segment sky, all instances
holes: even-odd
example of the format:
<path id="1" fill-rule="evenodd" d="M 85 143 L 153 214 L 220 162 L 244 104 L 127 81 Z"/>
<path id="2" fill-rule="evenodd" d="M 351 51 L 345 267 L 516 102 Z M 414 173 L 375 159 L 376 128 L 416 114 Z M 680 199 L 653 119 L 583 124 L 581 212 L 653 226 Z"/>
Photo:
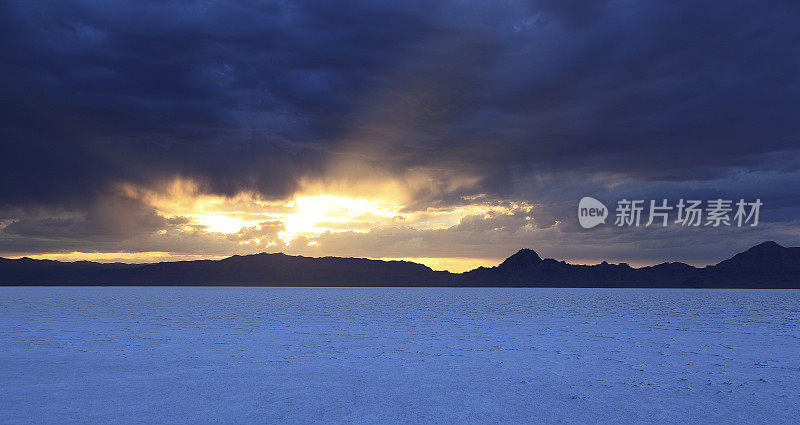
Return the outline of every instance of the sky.
<path id="1" fill-rule="evenodd" d="M 143 262 L 215 258 L 260 252 L 411 260 L 454 272 L 494 265 L 523 247 L 535 249 L 540 255 L 585 264 L 607 261 L 644 265 L 677 260 L 700 266 L 717 262 L 767 239 L 789 246 L 800 246 L 800 5 L 794 1 L 439 1 L 435 2 L 79 1 L 5 0 L 0 7 L 0 257 Z M 762 200 L 758 226 L 683 226 L 672 221 L 665 226 L 614 226 L 614 214 L 619 199 L 666 200 L 673 206 L 681 199 Z M 587 230 L 578 225 L 578 201 L 586 195 L 602 201 L 611 211 L 606 224 Z"/>

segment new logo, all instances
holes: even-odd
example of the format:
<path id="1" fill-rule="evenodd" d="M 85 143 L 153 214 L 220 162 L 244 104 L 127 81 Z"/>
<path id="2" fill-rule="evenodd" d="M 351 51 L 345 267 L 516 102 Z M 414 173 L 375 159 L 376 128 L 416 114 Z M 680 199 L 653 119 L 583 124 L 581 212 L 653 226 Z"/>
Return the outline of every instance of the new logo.
<path id="1" fill-rule="evenodd" d="M 578 212 L 578 218 L 581 226 L 586 229 L 590 229 L 600 224 L 604 224 L 608 214 L 608 210 L 604 204 L 597 200 L 591 197 L 584 197 L 579 201 Z"/>

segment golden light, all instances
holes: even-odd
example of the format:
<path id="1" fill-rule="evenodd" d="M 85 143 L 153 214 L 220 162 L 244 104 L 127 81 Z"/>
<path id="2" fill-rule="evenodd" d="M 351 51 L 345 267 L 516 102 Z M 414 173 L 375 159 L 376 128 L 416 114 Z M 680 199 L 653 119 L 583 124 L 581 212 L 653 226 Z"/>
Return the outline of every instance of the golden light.
<path id="1" fill-rule="evenodd" d="M 270 249 L 291 253 L 310 253 L 305 248 L 314 247 L 313 254 L 336 255 L 338 251 L 330 251 L 322 235 L 347 232 L 366 234 L 375 229 L 384 229 L 395 226 L 420 231 L 446 229 L 460 225 L 469 232 L 473 223 L 532 210 L 533 206 L 525 203 L 490 201 L 482 194 L 462 198 L 463 204 L 412 210 L 405 209 L 414 203 L 404 182 L 424 189 L 427 180 L 420 178 L 416 181 L 383 181 L 364 186 L 350 182 L 304 183 L 293 198 L 281 200 L 266 200 L 256 193 L 242 192 L 232 196 L 213 195 L 203 191 L 196 182 L 178 179 L 153 190 L 126 184 L 120 187 L 125 195 L 141 200 L 155 209 L 159 215 L 171 221 L 172 226 L 159 231 L 160 235 L 188 232 L 206 232 L 233 236 L 217 240 L 236 241 L 239 250 L 230 252 L 260 252 Z M 407 260 L 420 262 L 438 270 L 465 271 L 481 265 L 487 266 L 496 265 L 499 258 L 468 258 L 406 257 Z M 163 257 L 170 254 L 158 252 L 140 255 L 132 260 L 139 261 Z M 65 258 L 84 258 L 105 259 L 102 255 L 68 254 Z M 117 253 L 109 253 L 107 258 L 131 258 Z M 305 246 L 291 244 L 300 237 L 304 237 Z M 385 257 L 376 253 L 369 258 Z"/>
<path id="2" fill-rule="evenodd" d="M 379 257 L 375 259 L 387 261 L 408 261 L 422 264 L 427 266 L 434 270 L 441 271 L 445 270 L 450 272 L 459 273 L 475 269 L 480 266 L 487 267 L 491 267 L 496 266 L 502 262 L 503 258 L 475 258 L 443 257 Z"/>
<path id="3" fill-rule="evenodd" d="M 184 226 L 189 231 L 195 226 L 202 226 L 203 230 L 216 233 L 233 234 L 239 232 L 242 228 L 256 226 L 260 223 L 281 218 L 283 214 L 273 211 L 281 203 L 261 201 L 254 193 L 241 193 L 233 197 L 227 197 L 202 193 L 197 184 L 189 180 L 176 179 L 158 190 L 143 189 L 132 185 L 121 185 L 120 189 L 128 196 L 140 199 L 155 208 L 159 214 L 168 219 L 184 217 L 190 221 Z"/>
<path id="4" fill-rule="evenodd" d="M 257 225 L 264 220 L 250 220 L 243 218 L 239 215 L 206 213 L 194 214 L 190 213 L 185 216 L 191 217 L 195 223 L 204 226 L 206 231 L 213 232 L 231 234 L 239 232 L 244 227 L 249 227 Z"/>
<path id="5" fill-rule="evenodd" d="M 70 262 L 75 261 L 89 261 L 105 263 L 117 262 L 134 263 L 152 263 L 162 261 L 181 261 L 205 259 L 222 259 L 228 255 L 186 254 L 158 251 L 132 252 L 90 252 L 72 251 L 74 252 L 60 253 L 30 254 L 13 256 L 7 258 L 20 258 L 24 256 L 29 258 L 41 260 L 45 259 L 49 260 L 64 261 Z"/>
<path id="6" fill-rule="evenodd" d="M 400 206 L 385 202 L 360 198 L 355 199 L 342 196 L 326 195 L 317 195 L 315 196 L 302 196 L 285 205 L 293 210 L 285 215 L 283 219 L 285 230 L 278 234 L 283 241 L 288 242 L 299 236 L 312 236 L 327 232 L 337 232 L 344 231 L 365 232 L 369 229 L 358 228 L 356 224 L 388 224 L 399 214 Z"/>
<path id="7" fill-rule="evenodd" d="M 532 210 L 533 206 L 524 203 L 487 201 L 483 195 L 462 198 L 463 204 L 407 211 L 407 205 L 414 205 L 400 185 L 390 183 L 371 185 L 372 192 L 347 185 L 325 187 L 319 186 L 301 188 L 296 195 L 288 199 L 266 200 L 254 192 L 242 192 L 232 196 L 215 195 L 204 192 L 199 185 L 189 180 L 176 180 L 156 188 L 146 188 L 129 184 L 118 186 L 123 195 L 140 200 L 155 209 L 169 223 L 157 231 L 158 238 L 181 240 L 185 233 L 216 233 L 209 240 L 219 244 L 234 243 L 236 247 L 216 251 L 212 254 L 178 253 L 160 251 L 136 252 L 77 252 L 29 255 L 33 258 L 47 258 L 65 261 L 84 260 L 107 262 L 119 261 L 135 263 L 199 259 L 216 259 L 237 253 L 242 254 L 261 252 L 269 250 L 308 255 L 336 255 L 355 247 L 336 247 L 337 238 L 326 239 L 330 234 L 348 232 L 367 235 L 371 230 L 395 227 L 420 231 L 445 229 L 462 225 L 464 231 L 471 231 L 473 223 Z M 387 257 L 379 252 L 360 254 L 366 257 L 384 259 L 403 259 L 425 264 L 436 270 L 465 271 L 476 267 L 496 265 L 501 259 L 493 258 L 406 257 Z M 385 190 L 377 191 L 378 186 Z"/>

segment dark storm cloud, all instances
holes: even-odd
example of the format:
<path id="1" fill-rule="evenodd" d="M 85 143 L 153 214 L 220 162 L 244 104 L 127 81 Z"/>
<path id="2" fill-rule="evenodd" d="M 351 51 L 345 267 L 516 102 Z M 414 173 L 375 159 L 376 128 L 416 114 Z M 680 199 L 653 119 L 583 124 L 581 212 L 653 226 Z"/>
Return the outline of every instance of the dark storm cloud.
<path id="1" fill-rule="evenodd" d="M 24 238 L 44 238 L 54 240 L 109 241 L 133 237 L 140 234 L 153 232 L 180 221 L 175 219 L 167 220 L 139 201 L 127 197 L 111 194 L 97 198 L 88 204 L 84 210 L 78 213 L 67 210 L 58 211 L 30 209 L 22 214 L 16 213 L 17 220 L 10 223 L 2 229 L 5 235 Z M 0 213 L 0 218 L 5 218 L 4 214 Z"/>
<path id="2" fill-rule="evenodd" d="M 2 15 L 3 177 L 3 203 L 80 199 L 112 181 L 149 182 L 178 175 L 197 178 L 211 191 L 229 193 L 252 187 L 270 196 L 287 195 L 298 177 L 315 175 L 335 154 L 358 154 L 398 172 L 409 166 L 467 170 L 484 178 L 488 190 L 500 190 L 514 171 L 571 170 L 626 173 L 639 178 L 684 179 L 687 173 L 732 165 L 757 163 L 757 154 L 798 148 L 800 33 L 796 3 L 714 2 L 540 2 L 421 4 L 412 3 L 154 2 L 7 2 Z"/>
<path id="3" fill-rule="evenodd" d="M 177 175 L 196 178 L 214 192 L 233 193 L 242 189 L 257 189 L 270 196 L 287 195 L 298 177 L 315 173 L 347 123 L 347 112 L 358 104 L 360 93 L 401 57 L 408 45 L 432 30 L 408 11 L 362 5 L 322 4 L 311 7 L 277 4 L 230 3 L 214 5 L 197 2 L 135 2 L 129 3 L 21 2 L 6 5 L 0 24 L 3 29 L 2 60 L 3 146 L 2 178 L 17 182 L 3 187 L 3 201 L 73 201 L 114 181 L 152 182 Z"/>
<path id="4" fill-rule="evenodd" d="M 736 164 L 756 165 L 759 153 L 797 149 L 800 126 L 794 117 L 800 103 L 798 79 L 798 37 L 800 33 L 790 22 L 799 16 L 792 6 L 729 3 L 670 2 L 663 5 L 652 3 L 614 3 L 586 13 L 571 13 L 563 4 L 556 10 L 531 11 L 531 15 L 517 23 L 518 32 L 485 30 L 503 46 L 486 76 L 488 82 L 485 89 L 471 92 L 471 109 L 458 120 L 453 138 L 474 146 L 496 144 L 480 161 L 504 172 L 511 166 L 552 170 L 564 169 L 626 173 L 642 179 L 684 179 L 710 173 L 709 169 Z M 474 155 L 470 150 L 456 151 L 452 155 Z"/>
<path id="5" fill-rule="evenodd" d="M 360 163 L 398 176 L 416 170 L 439 178 L 438 186 L 421 191 L 410 209 L 467 202 L 461 196 L 485 193 L 490 198 L 523 200 L 536 205 L 537 225 L 544 228 L 570 218 L 575 201 L 583 194 L 688 197 L 691 189 L 700 195 L 763 196 L 777 209 L 765 220 L 790 221 L 796 216 L 800 139 L 800 6 L 795 2 L 637 2 L 547 1 L 523 2 L 200 2 L 5 1 L 0 8 L 0 138 L 0 205 L 15 221 L 3 231 L 23 237 L 75 234 L 127 236 L 165 226 L 145 205 L 124 206 L 108 187 L 121 182 L 153 187 L 177 176 L 194 179 L 203 191 L 225 194 L 254 189 L 270 199 L 290 196 L 301 178 L 327 178 L 334 163 Z M 476 177 L 473 187 L 448 184 L 464 176 Z M 36 207 L 67 211 L 65 215 L 37 213 Z M 110 206 L 101 209 L 102 197 L 108 197 Z M 608 189 L 609 180 L 622 184 Z"/>

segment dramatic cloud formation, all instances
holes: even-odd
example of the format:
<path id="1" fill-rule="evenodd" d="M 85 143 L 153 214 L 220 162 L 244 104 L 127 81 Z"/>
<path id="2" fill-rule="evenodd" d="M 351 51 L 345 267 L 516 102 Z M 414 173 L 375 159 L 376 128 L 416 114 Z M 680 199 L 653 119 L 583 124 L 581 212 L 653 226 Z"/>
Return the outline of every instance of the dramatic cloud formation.
<path id="1" fill-rule="evenodd" d="M 605 258 L 641 263 L 672 259 L 704 264 L 768 238 L 790 245 L 800 244 L 800 31 L 800 6 L 795 2 L 584 2 L 550 0 L 522 2 L 378 2 L 6 1 L 0 8 L 0 139 L 0 256 L 36 255 L 142 261 L 173 258 L 209 258 L 267 250 L 314 255 L 353 255 L 377 258 L 425 258 L 427 262 L 460 269 L 497 260 L 526 245 L 551 256 L 589 262 Z M 662 199 L 761 198 L 765 203 L 759 227 L 750 229 L 579 229 L 576 218 L 577 201 L 587 194 L 612 204 L 619 198 Z"/>

